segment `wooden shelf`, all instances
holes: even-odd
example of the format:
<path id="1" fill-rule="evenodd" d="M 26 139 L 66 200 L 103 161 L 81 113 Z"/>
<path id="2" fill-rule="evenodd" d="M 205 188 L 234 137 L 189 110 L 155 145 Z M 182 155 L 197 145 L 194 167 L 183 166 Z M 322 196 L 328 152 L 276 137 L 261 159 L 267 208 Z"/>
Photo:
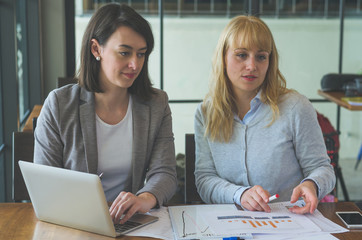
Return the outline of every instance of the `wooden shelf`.
<path id="1" fill-rule="evenodd" d="M 343 97 L 345 97 L 344 92 L 337 91 L 331 92 L 327 92 L 320 90 L 318 90 L 318 94 L 323 97 L 349 110 L 356 111 L 362 111 L 362 106 L 354 106 L 349 104 L 341 99 Z"/>

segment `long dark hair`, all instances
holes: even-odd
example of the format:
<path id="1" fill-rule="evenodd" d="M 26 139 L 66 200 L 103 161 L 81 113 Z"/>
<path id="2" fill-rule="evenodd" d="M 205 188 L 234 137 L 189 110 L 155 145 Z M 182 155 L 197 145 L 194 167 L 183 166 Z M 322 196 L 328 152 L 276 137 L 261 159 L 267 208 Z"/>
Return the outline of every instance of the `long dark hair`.
<path id="1" fill-rule="evenodd" d="M 152 84 L 149 77 L 148 68 L 148 62 L 149 56 L 153 49 L 154 45 L 154 40 L 151 28 L 148 22 L 132 8 L 123 4 L 121 5 L 117 3 L 110 3 L 103 6 L 96 11 L 90 20 L 88 24 L 83 37 L 80 58 L 80 66 L 77 75 L 80 86 L 83 86 L 87 90 L 93 92 L 102 92 L 99 81 L 100 63 L 96 60 L 91 52 L 91 40 L 93 39 L 97 40 L 100 45 L 104 45 L 112 34 L 121 26 L 125 26 L 129 27 L 139 34 L 144 37 L 147 45 L 147 50 L 145 54 L 145 58 L 142 70 L 128 91 L 146 100 L 153 94 Z"/>

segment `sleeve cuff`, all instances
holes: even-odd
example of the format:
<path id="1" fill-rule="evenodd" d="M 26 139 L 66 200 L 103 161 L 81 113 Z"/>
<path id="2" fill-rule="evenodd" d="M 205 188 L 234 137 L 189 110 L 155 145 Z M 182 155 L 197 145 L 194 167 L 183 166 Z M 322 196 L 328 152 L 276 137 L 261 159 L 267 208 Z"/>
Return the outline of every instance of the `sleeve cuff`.
<path id="1" fill-rule="evenodd" d="M 240 187 L 234 194 L 233 199 L 234 203 L 242 207 L 241 202 L 240 200 L 243 193 L 251 187 Z"/>
<path id="2" fill-rule="evenodd" d="M 322 199 L 320 197 L 321 190 L 320 186 L 317 181 L 313 180 L 315 179 L 308 178 L 306 178 L 302 180 L 301 183 L 302 183 L 308 180 L 314 182 L 317 187 L 317 195 L 318 199 Z"/>

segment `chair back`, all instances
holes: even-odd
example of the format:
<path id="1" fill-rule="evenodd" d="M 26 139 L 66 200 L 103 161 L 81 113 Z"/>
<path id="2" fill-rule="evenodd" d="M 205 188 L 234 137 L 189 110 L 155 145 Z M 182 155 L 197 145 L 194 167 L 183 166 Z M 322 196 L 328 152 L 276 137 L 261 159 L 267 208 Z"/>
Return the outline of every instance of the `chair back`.
<path id="1" fill-rule="evenodd" d="M 20 160 L 31 162 L 33 162 L 34 144 L 34 137 L 33 132 L 13 132 L 12 156 L 13 156 L 12 162 L 13 176 L 13 184 L 12 195 L 13 201 L 18 202 L 25 201 L 29 201 L 30 199 L 24 180 L 19 167 L 18 162 Z"/>
<path id="2" fill-rule="evenodd" d="M 195 177 L 194 173 L 195 169 L 195 145 L 194 134 L 186 134 L 185 137 L 185 204 L 192 204 L 201 203 L 203 202 L 197 191 L 197 189 L 195 183 Z"/>

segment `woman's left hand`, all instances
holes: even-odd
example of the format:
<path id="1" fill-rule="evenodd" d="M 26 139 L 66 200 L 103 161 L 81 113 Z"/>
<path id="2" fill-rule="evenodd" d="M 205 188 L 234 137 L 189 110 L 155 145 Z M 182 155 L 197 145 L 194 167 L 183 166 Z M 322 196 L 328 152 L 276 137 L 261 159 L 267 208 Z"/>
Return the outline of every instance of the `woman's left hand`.
<path id="1" fill-rule="evenodd" d="M 114 201 L 109 209 L 113 222 L 123 224 L 132 216 L 137 212 L 142 213 L 147 213 L 151 208 L 156 207 L 157 201 L 154 195 L 150 193 L 146 192 L 142 193 L 137 196 L 129 192 L 121 192 Z"/>
<path id="2" fill-rule="evenodd" d="M 317 188 L 316 184 L 312 181 L 311 180 L 307 180 L 305 181 L 294 188 L 291 198 L 291 203 L 295 203 L 300 197 L 302 197 L 305 203 L 305 207 L 301 207 L 295 206 L 289 209 L 291 212 L 299 214 L 312 213 L 310 214 L 314 213 L 314 212 L 318 205 Z"/>

